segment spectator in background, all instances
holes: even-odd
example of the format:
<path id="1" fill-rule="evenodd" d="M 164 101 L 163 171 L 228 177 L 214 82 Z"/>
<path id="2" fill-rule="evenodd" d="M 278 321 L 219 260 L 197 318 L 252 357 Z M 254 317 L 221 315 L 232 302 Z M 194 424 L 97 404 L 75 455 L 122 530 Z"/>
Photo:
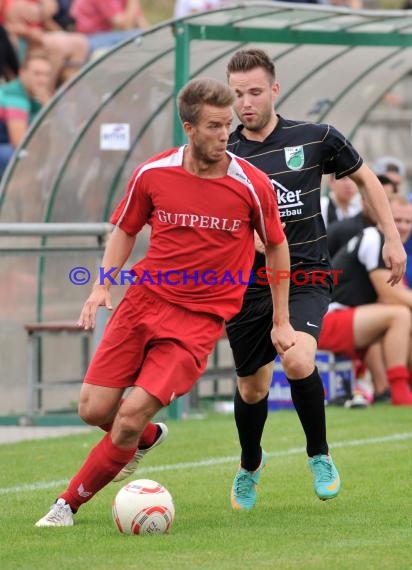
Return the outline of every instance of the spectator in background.
<path id="1" fill-rule="evenodd" d="M 375 224 L 372 213 L 366 201 L 361 196 L 361 211 L 353 217 L 337 220 L 329 224 L 327 228 L 328 248 L 331 258 L 335 255 L 339 249 L 345 245 L 352 237 L 367 227 Z M 376 177 L 381 183 L 389 199 L 397 194 L 397 187 L 387 176 L 380 175 Z"/>
<path id="2" fill-rule="evenodd" d="M 70 14 L 70 10 L 72 2 L 72 0 L 57 0 L 58 7 L 58 11 L 53 15 L 53 19 L 60 28 L 67 31 L 73 31 L 75 28 L 75 21 Z"/>
<path id="3" fill-rule="evenodd" d="M 405 249 L 407 254 L 407 263 L 405 277 L 406 284 L 407 284 L 409 288 L 412 288 L 412 237 L 411 237 L 406 241 L 405 245 Z"/>
<path id="4" fill-rule="evenodd" d="M 365 228 L 370 226 L 375 225 L 373 214 L 366 201 L 362 198 L 362 210 L 355 216 L 341 220 L 337 220 L 328 225 L 327 230 L 327 237 L 329 254 L 332 257 L 338 252 L 340 248 L 347 244 L 350 239 Z"/>
<path id="5" fill-rule="evenodd" d="M 92 51 L 102 48 L 108 48 L 133 36 L 141 29 L 148 27 L 148 23 L 145 17 L 139 0 L 74 0 L 71 7 L 70 13 L 75 21 L 75 29 L 83 34 L 87 36 Z"/>
<path id="6" fill-rule="evenodd" d="M 4 27 L 0 24 L 0 81 L 9 81 L 14 79 L 18 76 L 19 66 L 18 59 L 13 46 L 10 40 L 7 32 Z"/>
<path id="7" fill-rule="evenodd" d="M 89 52 L 89 45 L 87 39 L 80 34 L 66 32 L 60 29 L 53 19 L 54 15 L 58 13 L 59 8 L 57 0 L 9 0 L 5 11 L 6 27 L 10 35 L 14 39 L 20 60 L 24 60 L 29 51 L 42 49 L 46 52 L 51 66 L 53 89 L 68 79 L 82 67 L 87 59 Z"/>
<path id="8" fill-rule="evenodd" d="M 356 216 L 338 221 L 333 222 L 327 227 L 328 248 L 331 258 L 343 247 L 348 243 L 351 238 L 367 227 L 376 225 L 373 213 L 367 203 L 362 196 L 362 210 Z M 358 372 L 365 372 L 365 367 L 369 370 L 372 377 L 375 393 L 374 400 L 377 401 L 391 398 L 386 376 L 385 366 L 383 360 L 381 346 L 379 342 L 369 346 L 362 359 L 362 362 L 358 360 L 359 368 Z M 376 176 L 381 183 L 389 199 L 397 195 L 398 188 L 389 178 L 384 175 Z M 355 398 L 352 403 L 355 402 L 359 405 L 359 394 L 355 394 Z M 364 399 L 364 394 L 361 394 L 366 406 L 369 401 Z"/>
<path id="9" fill-rule="evenodd" d="M 404 192 L 404 186 L 406 175 L 406 168 L 403 162 L 395 157 L 389 156 L 383 156 L 376 161 L 374 165 L 373 169 L 376 175 L 385 175 L 396 185 L 399 192 Z"/>
<path id="10" fill-rule="evenodd" d="M 199 12 L 203 12 L 216 9 L 223 7 L 226 2 L 223 0 L 176 0 L 175 4 L 174 13 L 174 18 L 180 18 L 188 16 Z"/>
<path id="11" fill-rule="evenodd" d="M 363 4 L 363 0 L 318 0 L 318 3 L 321 4 L 329 5 L 337 7 L 344 7 L 352 9 L 361 9 L 364 7 Z"/>
<path id="12" fill-rule="evenodd" d="M 11 0 L 0 0 L 0 25 L 3 25 L 5 21 L 5 16 L 6 10 L 10 1 Z"/>
<path id="13" fill-rule="evenodd" d="M 399 192 L 405 193 L 406 175 L 406 168 L 404 163 L 400 160 L 391 156 L 384 156 L 377 160 L 374 166 L 375 173 L 380 174 L 384 174 L 389 178 L 390 178 L 397 188 Z M 405 277 L 406 282 L 409 287 L 412 288 L 412 236 L 405 242 L 405 248 L 407 255 L 407 263 Z M 411 201 L 412 197 L 410 193 L 409 200 Z"/>
<path id="14" fill-rule="evenodd" d="M 356 183 L 347 176 L 337 179 L 334 174 L 330 174 L 328 183 L 329 191 L 328 195 L 321 197 L 321 212 L 326 228 L 331 223 L 337 220 L 342 220 L 346 218 L 350 218 L 358 214 L 362 208 L 361 199 Z"/>
<path id="15" fill-rule="evenodd" d="M 387 283 L 388 271 L 384 264 L 382 256 L 383 236 L 377 227 L 368 227 L 351 239 L 347 245 L 339 250 L 332 260 L 333 268 L 341 272 L 333 293 L 332 302 L 324 319 L 318 347 L 356 359 L 359 351 L 373 350 L 373 364 L 380 368 L 380 348 L 375 341 L 381 339 L 384 361 L 382 365 L 384 376 L 386 371 L 386 380 L 379 380 L 379 388 L 375 387 L 379 399 L 380 392 L 385 391 L 387 378 L 390 386 L 392 404 L 412 406 L 412 394 L 409 387 L 409 380 L 412 358 L 410 311 L 404 312 L 405 305 L 412 310 L 412 293 L 402 282 L 391 288 Z M 395 223 L 403 243 L 409 238 L 412 230 L 412 206 L 404 196 L 395 196 L 391 201 L 391 207 Z M 370 370 L 375 385 L 374 370 Z"/>
<path id="16" fill-rule="evenodd" d="M 11 0 L 0 0 L 0 25 L 3 25 L 5 22 L 5 16 L 7 7 L 10 1 Z"/>
<path id="17" fill-rule="evenodd" d="M 32 52 L 20 68 L 18 79 L 5 84 L 0 89 L 0 179 L 3 174 L 8 162 L 24 137 L 30 124 L 43 105 L 47 103 L 52 96 L 51 77 L 51 66 L 45 54 Z"/>

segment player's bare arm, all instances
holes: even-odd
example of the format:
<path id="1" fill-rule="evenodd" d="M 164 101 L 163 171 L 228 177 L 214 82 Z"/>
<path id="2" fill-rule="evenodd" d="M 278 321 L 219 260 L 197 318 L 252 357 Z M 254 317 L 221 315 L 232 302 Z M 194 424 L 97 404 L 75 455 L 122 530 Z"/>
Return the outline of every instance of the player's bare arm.
<path id="1" fill-rule="evenodd" d="M 289 287 L 290 279 L 277 279 L 275 275 L 287 275 L 290 271 L 290 261 L 288 244 L 285 238 L 283 242 L 277 245 L 269 244 L 265 245 L 266 264 L 269 272 L 273 277 L 272 283 L 270 284 L 274 309 L 273 322 L 273 328 L 271 334 L 272 341 L 280 357 L 290 348 L 296 344 L 296 333 L 289 321 Z"/>
<path id="2" fill-rule="evenodd" d="M 111 235 L 107 243 L 101 266 L 103 275 L 108 272 L 113 268 L 117 268 L 110 272 L 111 279 L 115 279 L 132 252 L 137 236 L 128 234 L 117 226 Z M 82 308 L 77 324 L 86 330 L 94 328 L 96 323 L 96 314 L 99 306 L 103 306 L 110 310 L 113 308 L 110 290 L 111 282 L 108 278 L 102 281 L 98 278 L 93 285 L 91 293 Z"/>
<path id="3" fill-rule="evenodd" d="M 406 253 L 395 224 L 389 203 L 387 197 L 383 188 L 376 176 L 367 165 L 363 164 L 358 170 L 349 176 L 358 186 L 362 194 L 366 199 L 381 230 L 384 235 L 385 241 L 382 252 L 383 258 L 387 267 L 390 271 L 388 278 L 388 283 L 393 286 L 401 280 L 405 272 L 406 266 Z"/>
<path id="4" fill-rule="evenodd" d="M 254 235 L 255 249 L 260 253 L 264 254 L 265 252 L 265 248 L 264 244 L 260 238 L 257 232 L 255 230 Z"/>

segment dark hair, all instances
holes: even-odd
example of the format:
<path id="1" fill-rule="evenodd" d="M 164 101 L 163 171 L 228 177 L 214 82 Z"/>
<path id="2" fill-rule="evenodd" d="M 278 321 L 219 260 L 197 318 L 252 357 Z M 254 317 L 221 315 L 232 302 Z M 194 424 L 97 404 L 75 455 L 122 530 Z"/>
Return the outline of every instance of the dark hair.
<path id="1" fill-rule="evenodd" d="M 202 107 L 206 104 L 217 107 L 231 107 L 234 102 L 234 96 L 233 91 L 225 84 L 212 78 L 197 78 L 188 82 L 179 92 L 177 98 L 178 111 L 182 122 L 187 122 L 191 124 L 197 124 Z"/>
<path id="2" fill-rule="evenodd" d="M 400 174 L 400 169 L 398 165 L 394 163 L 389 162 L 387 165 L 386 170 L 388 172 L 395 172 L 399 174 Z"/>
<path id="3" fill-rule="evenodd" d="M 392 187 L 393 193 L 395 193 L 395 195 L 398 191 L 398 185 L 394 182 L 388 176 L 384 175 L 377 175 L 378 180 L 379 180 L 382 185 L 391 185 Z"/>
<path id="4" fill-rule="evenodd" d="M 238 72 L 246 72 L 258 68 L 264 69 L 267 73 L 271 81 L 274 82 L 276 78 L 275 67 L 273 62 L 265 51 L 258 49 L 250 49 L 246 50 L 239 50 L 234 54 L 228 63 L 227 68 L 227 77 L 229 78 L 230 74 Z"/>
<path id="5" fill-rule="evenodd" d="M 17 55 L 10 40 L 7 32 L 3 26 L 0 26 L 0 75 L 6 78 L 7 80 L 12 79 L 12 76 L 18 76 L 19 66 Z"/>

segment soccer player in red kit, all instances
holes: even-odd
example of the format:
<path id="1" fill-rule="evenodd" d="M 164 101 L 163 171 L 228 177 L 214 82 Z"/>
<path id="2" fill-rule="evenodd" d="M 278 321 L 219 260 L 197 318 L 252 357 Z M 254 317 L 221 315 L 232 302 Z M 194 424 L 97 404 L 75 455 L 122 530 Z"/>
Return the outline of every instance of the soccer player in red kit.
<path id="1" fill-rule="evenodd" d="M 101 270 L 102 279 L 96 281 L 80 315 L 79 325 L 87 329 L 94 327 L 97 308 L 102 305 L 111 308 L 110 287 L 131 253 L 138 233 L 147 222 L 152 228 L 150 244 L 145 257 L 133 267 L 135 278 L 113 315 L 87 372 L 80 394 L 79 414 L 88 424 L 101 426 L 108 432 L 89 454 L 84 464 L 45 516 L 35 526 L 73 526 L 73 513 L 113 479 L 135 456 L 143 434 L 154 425 L 149 422 L 161 408 L 190 390 L 205 368 L 208 357 L 223 331 L 224 322 L 239 311 L 254 259 L 254 229 L 265 245 L 266 265 L 272 271 L 289 271 L 289 252 L 281 224 L 272 185 L 265 175 L 247 162 L 227 152 L 226 147 L 232 122 L 233 93 L 229 87 L 213 79 L 194 79 L 181 90 L 178 99 L 179 112 L 188 141 L 187 145 L 164 152 L 143 163 L 133 174 L 126 195 L 110 219 L 116 227 L 107 244 Z M 289 322 L 288 301 L 289 281 L 282 279 L 272 286 L 274 311 L 272 337 L 275 348 L 283 355 L 295 342 L 295 333 Z M 123 392 L 129 387 L 133 388 L 123 400 Z"/>

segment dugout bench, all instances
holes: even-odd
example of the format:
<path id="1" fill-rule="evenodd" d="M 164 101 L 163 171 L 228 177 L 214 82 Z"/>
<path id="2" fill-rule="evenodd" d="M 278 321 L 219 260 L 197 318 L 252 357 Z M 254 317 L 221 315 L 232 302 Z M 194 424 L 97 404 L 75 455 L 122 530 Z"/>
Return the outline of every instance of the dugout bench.
<path id="1" fill-rule="evenodd" d="M 43 394 L 44 390 L 68 388 L 81 384 L 89 363 L 91 355 L 91 343 L 93 331 L 90 330 L 86 331 L 72 322 L 58 321 L 54 322 L 29 323 L 24 326 L 27 334 L 27 375 L 26 386 L 27 390 L 26 409 L 27 420 L 32 423 L 34 418 L 45 413 Z M 81 354 L 79 376 L 75 378 L 60 380 L 43 381 L 41 370 L 42 354 L 43 356 L 42 344 L 47 336 L 60 337 L 69 336 L 78 338 L 81 344 Z"/>
<path id="2" fill-rule="evenodd" d="M 73 322 L 58 321 L 54 322 L 38 322 L 28 323 L 24 326 L 27 336 L 26 419 L 28 423 L 34 423 L 35 418 L 43 415 L 48 411 L 44 403 L 44 391 L 49 390 L 57 390 L 68 389 L 81 384 L 89 364 L 93 348 L 93 331 L 80 328 Z M 210 358 L 208 366 L 201 378 L 196 384 L 191 393 L 185 397 L 177 399 L 168 406 L 167 411 L 169 419 L 179 419 L 192 408 L 197 408 L 203 395 L 200 385 L 210 384 L 208 392 L 211 397 L 219 395 L 221 379 L 228 379 L 232 382 L 234 391 L 236 380 L 236 373 L 232 364 L 221 364 L 221 350 L 220 341 L 225 341 L 226 337 L 222 336 Z M 43 368 L 42 364 L 45 351 L 44 341 L 49 337 L 66 337 L 79 338 L 81 353 L 79 375 L 74 378 L 59 380 L 44 380 Z M 60 414 L 67 410 L 59 410 Z"/>

